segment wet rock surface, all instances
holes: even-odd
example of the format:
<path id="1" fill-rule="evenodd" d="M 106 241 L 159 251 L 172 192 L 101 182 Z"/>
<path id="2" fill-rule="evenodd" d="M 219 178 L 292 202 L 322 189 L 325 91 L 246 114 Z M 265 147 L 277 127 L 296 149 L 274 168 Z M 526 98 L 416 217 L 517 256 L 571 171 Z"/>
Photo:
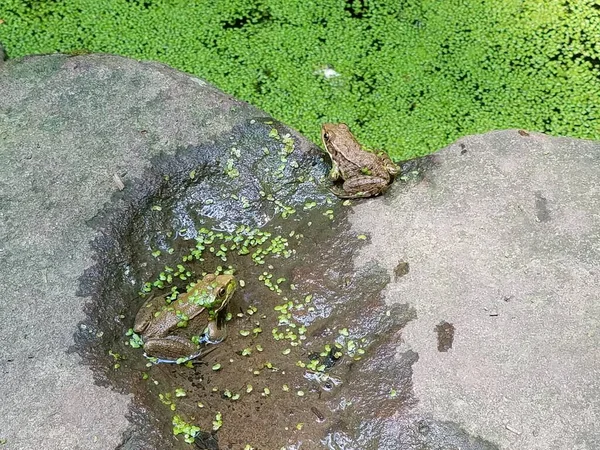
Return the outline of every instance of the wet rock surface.
<path id="1" fill-rule="evenodd" d="M 393 361 L 402 327 L 415 316 L 409 305 L 386 306 L 381 293 L 390 278 L 377 264 L 355 271 L 351 259 L 363 242 L 350 233 L 347 217 L 352 207 L 342 205 L 321 181 L 328 169 L 320 150 L 255 108 L 233 99 L 197 79 L 155 63 L 139 62 L 107 55 L 68 56 L 54 55 L 8 61 L 0 71 L 0 149 L 3 159 L 0 196 L 3 306 L 0 310 L 0 361 L 3 379 L 0 413 L 0 438 L 9 449 L 54 448 L 189 448 L 183 433 L 173 436 L 173 422 L 203 425 L 194 444 L 197 448 L 237 448 L 248 443 L 259 448 L 298 447 L 309 448 L 378 446 L 384 428 L 390 445 L 418 422 L 408 414 L 413 402 L 409 369 L 418 356 L 411 352 Z M 220 245 L 185 263 L 187 279 L 171 283 L 180 289 L 203 273 L 230 264 L 243 284 L 232 300 L 228 339 L 192 367 L 161 364 L 148 366 L 141 349 L 132 349 L 127 332 L 143 299 L 145 282 L 160 280 L 169 266 L 178 268 L 183 256 L 197 249 L 198 237 L 209 233 Z M 261 255 L 253 242 L 233 249 L 228 238 L 252 239 L 253 233 L 270 233 Z M 212 429 L 221 412 L 222 426 L 216 434 Z M 418 442 L 432 438 L 413 431 Z M 396 430 L 400 416 L 408 424 Z M 472 439 L 459 429 L 462 441 Z M 153 287 L 160 293 L 170 286 Z"/>
<path id="2" fill-rule="evenodd" d="M 576 205 L 570 233 L 584 239 L 576 251 L 562 238 L 561 254 L 571 271 L 550 271 L 540 255 L 557 250 L 526 226 L 554 225 L 571 216 L 552 206 L 559 195 L 545 186 L 550 181 L 559 186 L 597 168 L 597 146 L 570 140 L 556 140 L 532 134 L 526 166 L 536 183 L 525 186 L 519 177 L 499 188 L 485 157 L 463 156 L 497 154 L 504 170 L 520 167 L 513 159 L 524 155 L 511 134 L 468 138 L 437 156 L 403 166 L 405 175 L 384 198 L 343 203 L 329 192 L 324 154 L 293 131 L 254 108 L 233 99 L 200 80 L 156 63 L 139 62 L 109 55 L 66 56 L 56 55 L 10 60 L 0 68 L 0 153 L 5 163 L 0 169 L 0 249 L 5 297 L 0 313 L 0 369 L 3 379 L 0 409 L 0 437 L 9 449 L 50 448 L 228 448 L 437 449 L 510 449 L 515 441 L 523 448 L 565 448 L 555 436 L 528 433 L 514 407 L 508 420 L 476 395 L 495 383 L 482 376 L 465 387 L 457 380 L 468 366 L 490 369 L 501 362 L 466 345 L 464 338 L 478 298 L 469 297 L 469 310 L 459 308 L 461 288 L 494 266 L 495 278 L 510 281 L 516 269 L 483 247 L 476 247 L 480 260 L 488 262 L 465 279 L 452 280 L 454 266 L 432 269 L 436 261 L 447 261 L 429 236 L 426 245 L 414 237 L 437 226 L 457 227 L 450 212 L 440 218 L 435 214 L 454 203 L 440 193 L 459 193 L 464 206 L 493 190 L 497 212 L 518 193 L 532 189 L 532 224 L 523 216 L 520 224 L 535 240 L 539 281 L 548 273 L 565 284 L 597 274 L 597 256 L 586 240 L 598 226 L 590 212 L 598 198 L 591 181 L 559 190 L 577 196 L 577 202 L 563 198 L 561 204 Z M 151 364 L 128 331 L 146 296 L 181 291 L 205 272 L 233 270 L 240 284 L 229 305 L 228 338 L 199 360 L 186 364 Z M 597 367 L 585 353 L 563 353 L 573 342 L 573 324 L 586 332 L 582 345 L 598 344 L 587 323 L 578 323 L 576 313 L 559 330 L 566 347 L 544 334 L 548 357 L 580 361 L 585 368 L 569 392 L 586 405 L 586 421 L 595 418 L 593 391 L 578 390 Z M 484 304 L 485 319 L 504 318 L 504 306 L 521 294 L 507 290 L 499 304 Z M 541 408 L 546 415 L 562 406 L 534 396 L 529 402 L 513 390 L 510 398 Z M 574 302 L 596 317 L 585 286 L 575 281 Z M 444 329 L 441 353 L 434 328 L 443 321 L 453 324 L 453 338 Z M 454 308 L 446 308 L 425 295 L 437 287 Z M 584 447 L 598 437 L 584 428 L 574 439 Z M 538 367 L 521 360 L 519 375 L 539 374 Z M 463 180 L 464 173 L 480 175 L 478 191 Z M 554 169 L 547 167 L 546 153 L 563 155 Z M 474 251 L 449 239 L 444 247 Z M 523 324 L 542 323 L 531 310 Z M 494 348 L 504 359 L 507 349 L 495 340 Z M 559 309 L 552 310 L 554 324 L 561 324 Z M 185 443 L 186 432 L 195 434 L 195 443 Z M 476 232 L 466 227 L 460 236 L 474 236 Z M 557 150 L 571 144 L 570 153 Z M 173 420 L 181 433 L 173 435 Z"/>
<path id="3" fill-rule="evenodd" d="M 318 151 L 299 152 L 274 126 L 272 120 L 259 120 L 238 133 L 233 129 L 218 152 L 200 148 L 188 149 L 171 157 L 158 157 L 143 178 L 156 194 L 146 199 L 146 208 L 135 209 L 135 220 L 123 220 L 124 210 L 108 208 L 93 223 L 105 233 L 94 242 L 98 263 L 86 272 L 78 293 L 92 298 L 83 333 L 76 333 L 76 349 L 95 370 L 97 380 L 125 392 L 136 392 L 134 413 L 138 432 L 123 447 L 188 447 L 181 436 L 176 441 L 171 434 L 173 418 L 197 425 L 203 431 L 193 441 L 200 448 L 312 448 L 341 445 L 345 448 L 362 448 L 367 441 L 380 438 L 369 427 L 384 425 L 383 418 L 407 412 L 413 403 L 410 387 L 410 366 L 417 358 L 412 352 L 398 364 L 391 364 L 401 329 L 415 314 L 406 304 L 388 308 L 380 295 L 389 278 L 376 264 L 355 272 L 351 258 L 361 242 L 349 233 L 348 210 L 325 187 L 314 183 L 328 171 Z M 200 360 L 186 364 L 150 364 L 139 349 L 132 349 L 126 333 L 146 295 L 165 293 L 174 285 L 183 291 L 186 284 L 220 268 L 232 268 L 241 285 L 228 306 L 232 315 L 227 327 L 229 336 Z M 224 421 L 217 434 L 210 432 L 218 413 Z M 276 242 L 281 245 L 281 252 L 268 250 Z M 252 243 L 266 237 L 264 244 Z"/>

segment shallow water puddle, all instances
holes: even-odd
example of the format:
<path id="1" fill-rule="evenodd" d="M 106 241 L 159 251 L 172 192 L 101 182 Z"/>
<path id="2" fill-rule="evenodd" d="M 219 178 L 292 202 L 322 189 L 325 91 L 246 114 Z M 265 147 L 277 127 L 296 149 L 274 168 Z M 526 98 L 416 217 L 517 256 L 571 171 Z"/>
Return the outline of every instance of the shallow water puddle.
<path id="1" fill-rule="evenodd" d="M 386 271 L 374 265 L 355 270 L 352 256 L 367 240 L 351 232 L 346 218 L 352 206 L 335 198 L 322 183 L 328 168 L 319 152 L 295 152 L 295 140 L 267 122 L 257 122 L 208 148 L 182 150 L 177 156 L 160 158 L 131 196 L 115 199 L 115 206 L 91 224 L 103 232 L 94 245 L 99 263 L 84 276 L 81 294 L 90 296 L 89 317 L 76 335 L 78 353 L 94 368 L 98 382 L 135 395 L 136 408 L 130 417 L 136 426 L 120 448 L 319 449 L 395 448 L 400 439 L 423 445 L 422 423 L 408 417 L 412 404 L 411 366 L 418 358 L 413 352 L 396 355 L 402 328 L 415 314 L 407 305 L 386 306 L 381 293 L 390 280 Z M 147 292 L 168 293 L 174 285 L 182 292 L 188 283 L 214 272 L 232 271 L 240 284 L 229 304 L 228 337 L 203 358 L 186 364 L 152 364 L 127 334 Z"/>

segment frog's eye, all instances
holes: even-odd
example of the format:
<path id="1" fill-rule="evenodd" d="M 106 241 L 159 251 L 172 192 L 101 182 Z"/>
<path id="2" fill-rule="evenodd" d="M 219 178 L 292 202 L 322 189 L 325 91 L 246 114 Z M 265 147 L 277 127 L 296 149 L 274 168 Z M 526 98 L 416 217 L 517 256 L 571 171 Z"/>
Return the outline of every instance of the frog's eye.
<path id="1" fill-rule="evenodd" d="M 224 287 L 221 287 L 218 292 L 217 295 L 219 296 L 223 296 L 225 294 L 226 290 Z"/>
<path id="2" fill-rule="evenodd" d="M 328 133 L 324 133 L 323 136 L 325 139 L 329 139 L 329 134 Z"/>

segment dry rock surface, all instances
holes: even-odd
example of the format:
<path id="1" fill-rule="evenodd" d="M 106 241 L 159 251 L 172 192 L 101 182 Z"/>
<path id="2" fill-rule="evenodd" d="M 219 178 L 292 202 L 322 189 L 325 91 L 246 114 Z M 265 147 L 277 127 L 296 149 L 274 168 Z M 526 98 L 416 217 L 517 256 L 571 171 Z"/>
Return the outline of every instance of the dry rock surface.
<path id="1" fill-rule="evenodd" d="M 600 357 L 600 293 L 600 144 L 596 142 L 553 137 L 516 129 L 466 137 L 431 156 L 429 169 L 416 184 L 396 185 L 388 197 L 358 205 L 352 220 L 356 232 L 370 231 L 371 244 L 363 250 L 356 262 L 358 267 L 373 259 L 384 265 L 395 279 L 387 288 L 386 299 L 390 304 L 408 302 L 416 308 L 418 318 L 407 325 L 399 351 L 414 350 L 420 358 L 413 368 L 413 384 L 418 403 L 417 410 L 430 417 L 462 424 L 468 431 L 494 442 L 502 449 L 600 449 Z"/>

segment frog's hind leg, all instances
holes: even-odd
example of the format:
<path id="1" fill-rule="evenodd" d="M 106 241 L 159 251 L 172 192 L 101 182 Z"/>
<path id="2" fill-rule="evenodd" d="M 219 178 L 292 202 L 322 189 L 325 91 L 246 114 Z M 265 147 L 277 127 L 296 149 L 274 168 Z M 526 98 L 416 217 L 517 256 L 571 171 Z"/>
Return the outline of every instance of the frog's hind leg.
<path id="1" fill-rule="evenodd" d="M 166 337 L 150 339 L 144 343 L 144 350 L 147 355 L 151 357 L 156 357 L 166 359 L 177 359 L 185 355 L 191 355 L 198 351 L 198 346 L 189 340 L 180 336 L 172 335 Z"/>
<path id="2" fill-rule="evenodd" d="M 339 198 L 346 199 L 366 198 L 372 196 L 372 194 L 363 192 L 359 192 L 354 194 L 350 194 L 346 192 L 342 189 L 334 187 L 330 187 L 330 191 Z"/>
<path id="3" fill-rule="evenodd" d="M 364 198 L 378 195 L 386 191 L 389 186 L 389 180 L 377 177 L 360 177 L 344 181 L 343 190 L 331 188 L 332 192 L 337 196 L 341 198 L 353 199 L 354 198 Z"/>

